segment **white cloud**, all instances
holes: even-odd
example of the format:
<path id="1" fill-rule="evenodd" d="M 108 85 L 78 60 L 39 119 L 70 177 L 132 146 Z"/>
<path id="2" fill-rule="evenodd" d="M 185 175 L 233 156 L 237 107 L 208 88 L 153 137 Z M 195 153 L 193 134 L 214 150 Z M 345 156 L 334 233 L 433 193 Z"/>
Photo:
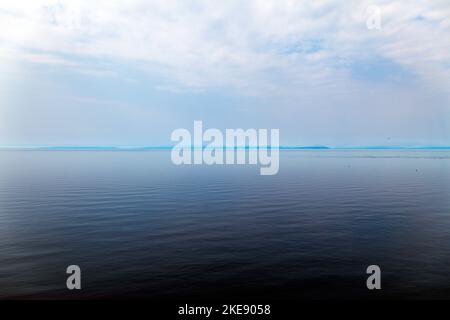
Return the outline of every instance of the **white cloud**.
<path id="1" fill-rule="evenodd" d="M 172 82 L 160 87 L 201 89 L 211 86 L 229 86 L 249 93 L 293 91 L 300 86 L 328 86 L 337 81 L 350 81 L 348 67 L 353 61 L 382 57 L 401 65 L 427 82 L 431 81 L 444 88 L 450 85 L 450 5 L 447 1 L 337 1 L 333 0 L 313 1 L 271 0 L 233 1 L 59 1 L 53 0 L 25 1 L 0 1 L 0 43 L 2 55 L 39 63 L 70 63 L 70 57 L 85 57 L 122 59 L 135 62 L 141 69 L 160 72 Z M 367 7 L 373 3 L 381 9 L 382 30 L 370 30 L 366 29 Z"/>

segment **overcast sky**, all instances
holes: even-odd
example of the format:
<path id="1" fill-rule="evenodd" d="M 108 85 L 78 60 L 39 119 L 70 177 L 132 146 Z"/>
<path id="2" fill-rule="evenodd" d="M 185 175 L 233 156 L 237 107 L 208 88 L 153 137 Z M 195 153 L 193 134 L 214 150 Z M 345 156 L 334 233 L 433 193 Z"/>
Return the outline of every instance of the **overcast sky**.
<path id="1" fill-rule="evenodd" d="M 182 127 L 191 129 L 195 120 L 203 120 L 204 127 L 229 128 L 279 128 L 281 144 L 347 146 L 378 145 L 450 145 L 450 1 L 279 1 L 166 1 L 8 1 L 0 0 L 0 145 L 168 145 L 172 130 Z M 379 14 L 381 29 L 373 26 Z"/>

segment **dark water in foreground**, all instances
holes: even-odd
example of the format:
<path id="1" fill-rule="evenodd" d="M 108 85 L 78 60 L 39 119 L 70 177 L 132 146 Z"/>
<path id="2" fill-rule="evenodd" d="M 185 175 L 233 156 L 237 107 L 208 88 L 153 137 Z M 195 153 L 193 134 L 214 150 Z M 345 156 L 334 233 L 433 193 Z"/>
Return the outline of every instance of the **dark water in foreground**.
<path id="1" fill-rule="evenodd" d="M 314 298 L 393 298 L 450 299 L 450 151 L 319 151 L 281 151 L 280 172 L 274 176 L 260 176 L 257 166 L 173 166 L 168 151 L 128 152 L 62 151 L 0 151 L 0 298 L 224 298 Z M 65 289 L 66 267 L 72 264 L 81 266 L 83 291 L 75 292 Z M 377 263 L 382 268 L 382 291 L 375 292 L 366 290 L 366 266 Z"/>

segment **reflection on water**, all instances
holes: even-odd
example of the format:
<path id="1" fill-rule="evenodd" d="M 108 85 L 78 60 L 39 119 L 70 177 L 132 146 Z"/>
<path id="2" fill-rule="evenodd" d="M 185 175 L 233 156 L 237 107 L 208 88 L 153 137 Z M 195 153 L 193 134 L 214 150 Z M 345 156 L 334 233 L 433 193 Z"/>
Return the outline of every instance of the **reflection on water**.
<path id="1" fill-rule="evenodd" d="M 260 176 L 258 166 L 174 166 L 170 159 L 170 151 L 125 152 L 93 151 L 0 151 L 0 298 L 96 298 L 100 297 L 137 298 L 217 298 L 221 297 L 286 298 L 450 298 L 450 152 L 446 151 L 281 151 L 280 172 L 273 176 Z M 365 288 L 366 266 L 377 263 L 382 269 L 382 291 L 370 292 Z M 65 289 L 66 266 L 77 263 L 82 269 L 82 291 L 74 292 Z"/>

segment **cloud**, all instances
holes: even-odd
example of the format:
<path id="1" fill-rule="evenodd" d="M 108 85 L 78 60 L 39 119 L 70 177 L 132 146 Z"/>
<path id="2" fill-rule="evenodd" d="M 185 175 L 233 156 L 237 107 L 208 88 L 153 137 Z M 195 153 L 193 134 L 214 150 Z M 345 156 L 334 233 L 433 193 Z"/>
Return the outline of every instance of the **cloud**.
<path id="1" fill-rule="evenodd" d="M 366 61 L 372 59 L 385 59 L 406 69 L 425 81 L 435 81 L 438 86 L 448 87 L 450 75 L 450 4 L 446 1 L 391 1 L 314 1 L 264 0 L 211 2 L 207 1 L 47 1 L 15 1 L 1 1 L 0 9 L 0 46 L 18 59 L 24 58 L 38 63 L 67 62 L 68 56 L 102 58 L 131 61 L 143 70 L 162 74 L 168 80 L 160 87 L 203 89 L 213 86 L 225 86 L 252 94 L 263 92 L 277 93 L 295 90 L 299 86 L 320 86 L 344 79 L 351 81 L 351 64 L 355 61 Z M 381 30 L 367 30 L 367 6 L 378 5 L 381 13 Z"/>
<path id="2" fill-rule="evenodd" d="M 449 1 L 383 1 L 330 0 L 306 1 L 273 0 L 181 1 L 168 0 L 160 1 L 112 1 L 2 0 L 0 7 L 0 140 L 9 143 L 88 143 L 165 144 L 171 128 L 191 126 L 193 120 L 202 119 L 210 126 L 280 128 L 282 143 L 340 145 L 385 144 L 388 135 L 392 144 L 450 144 L 450 5 Z M 367 29 L 367 19 L 374 13 L 367 9 L 374 6 L 379 8 L 381 29 Z"/>

